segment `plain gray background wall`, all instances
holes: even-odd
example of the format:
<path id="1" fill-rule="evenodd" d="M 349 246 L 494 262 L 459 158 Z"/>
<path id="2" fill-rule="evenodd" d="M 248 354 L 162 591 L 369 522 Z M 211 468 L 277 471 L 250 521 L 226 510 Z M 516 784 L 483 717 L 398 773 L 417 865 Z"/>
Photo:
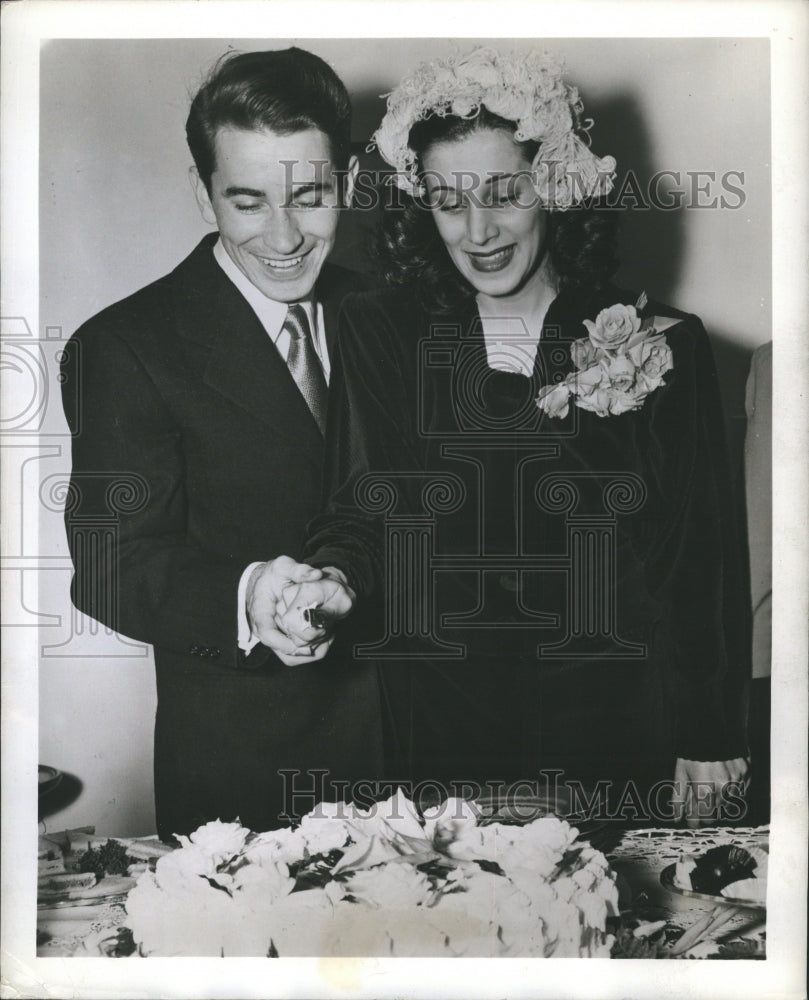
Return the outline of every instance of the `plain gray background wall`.
<path id="1" fill-rule="evenodd" d="M 661 189 L 673 200 L 678 189 L 686 192 L 683 206 L 673 210 L 635 210 L 624 220 L 619 281 L 701 316 L 714 344 L 736 467 L 740 469 L 745 377 L 753 348 L 771 339 L 771 244 L 769 43 L 763 39 L 585 39 L 540 41 L 499 39 L 491 44 L 501 50 L 539 48 L 566 55 L 568 79 L 579 86 L 587 115 L 596 119 L 591 134 L 595 151 L 617 157 L 619 175 L 632 168 L 642 191 L 659 171 L 673 172 Z M 173 268 L 208 230 L 197 212 L 187 175 L 190 160 L 183 135 L 189 99 L 215 59 L 228 49 L 283 48 L 297 40 L 58 40 L 44 43 L 41 54 L 40 183 L 40 333 L 57 345 L 87 317 Z M 150 650 L 109 635 L 71 611 L 68 593 L 70 570 L 59 504 L 54 499 L 40 508 L 38 546 L 53 569 L 38 575 L 42 655 L 40 666 L 40 762 L 60 768 L 68 777 L 48 801 L 43 819 L 49 829 L 95 823 L 99 833 L 124 836 L 148 833 L 154 828 L 151 779 L 154 684 Z M 383 95 L 419 60 L 450 52 L 453 43 L 437 39 L 303 40 L 298 43 L 328 60 L 346 82 L 355 104 L 354 141 L 361 150 L 384 112 Z M 45 409 L 43 435 L 55 445 L 31 471 L 45 484 L 69 471 L 66 425 L 55 393 Z M 713 172 L 718 180 L 697 198 L 702 205 L 723 193 L 719 178 L 731 171 L 743 174 L 743 204 L 734 210 L 688 205 L 694 171 Z M 344 218 L 335 259 L 358 270 L 367 270 L 370 217 L 354 214 Z M 54 380 L 57 350 L 47 359 Z M 375 157 L 362 155 L 363 165 L 377 166 Z"/>

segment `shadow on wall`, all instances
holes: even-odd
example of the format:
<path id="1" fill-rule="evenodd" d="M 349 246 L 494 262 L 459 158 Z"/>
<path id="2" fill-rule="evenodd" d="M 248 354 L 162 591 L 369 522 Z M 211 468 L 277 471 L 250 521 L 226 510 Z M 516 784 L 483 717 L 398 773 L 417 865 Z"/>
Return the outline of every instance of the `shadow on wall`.
<path id="1" fill-rule="evenodd" d="M 600 154 L 610 153 L 618 162 L 615 197 L 622 191 L 621 203 L 627 207 L 622 216 L 620 251 L 621 264 L 620 282 L 628 288 L 646 289 L 650 297 L 675 306 L 682 269 L 685 244 L 685 210 L 681 207 L 663 210 L 652 207 L 653 178 L 661 170 L 661 164 L 654 162 L 648 133 L 636 100 L 627 95 L 615 97 L 601 103 L 597 99 L 587 102 L 596 122 L 590 133 L 593 151 Z"/>
<path id="2" fill-rule="evenodd" d="M 46 818 L 63 810 L 74 803 L 80 796 L 84 788 L 84 783 L 74 774 L 63 772 L 59 781 L 55 787 L 39 796 L 38 805 L 38 818 L 41 823 Z"/>

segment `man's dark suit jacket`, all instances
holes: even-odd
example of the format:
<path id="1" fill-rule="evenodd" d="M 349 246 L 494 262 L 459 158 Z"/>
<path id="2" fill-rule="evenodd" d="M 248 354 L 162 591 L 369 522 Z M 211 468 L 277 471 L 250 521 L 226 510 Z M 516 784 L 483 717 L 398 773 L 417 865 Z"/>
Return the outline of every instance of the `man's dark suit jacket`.
<path id="1" fill-rule="evenodd" d="M 317 786 L 318 779 L 304 773 L 286 786 L 278 770 L 328 770 L 332 779 L 376 778 L 381 742 L 376 676 L 368 661 L 352 663 L 350 634 L 342 635 L 323 662 L 287 668 L 262 645 L 246 658 L 237 647 L 237 587 L 249 562 L 302 553 L 306 525 L 321 506 L 323 439 L 285 364 L 253 311 L 213 258 L 211 234 L 170 274 L 91 318 L 70 339 L 63 364 L 63 400 L 73 436 L 73 471 L 66 519 L 75 572 L 71 594 L 78 609 L 127 636 L 154 645 L 158 699 L 155 741 L 155 783 L 158 831 L 162 837 L 189 832 L 204 821 L 236 819 L 257 830 L 277 827 L 286 806 L 305 813 L 315 802 L 283 793 Z M 335 335 L 337 310 L 344 295 L 364 284 L 360 275 L 326 264 L 316 288 L 330 342 Z"/>

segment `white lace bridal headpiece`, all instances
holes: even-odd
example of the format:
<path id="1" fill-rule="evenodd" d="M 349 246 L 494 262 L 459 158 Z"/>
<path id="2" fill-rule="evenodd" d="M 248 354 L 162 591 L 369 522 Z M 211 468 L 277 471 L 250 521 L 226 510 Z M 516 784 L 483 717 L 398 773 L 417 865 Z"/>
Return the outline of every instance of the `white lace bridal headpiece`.
<path id="1" fill-rule="evenodd" d="M 565 210 L 586 199 L 610 193 L 615 175 L 616 161 L 612 156 L 596 157 L 576 131 L 586 133 L 593 121 L 581 122 L 582 106 L 577 90 L 562 79 L 563 64 L 549 56 L 531 52 L 503 54 L 491 48 L 479 48 L 421 64 L 387 96 L 387 112 L 372 138 L 368 150 L 375 148 L 396 171 L 395 184 L 412 196 L 424 194 L 418 178 L 417 154 L 408 146 L 409 131 L 416 122 L 436 116 L 476 117 L 482 107 L 515 123 L 514 139 L 519 142 L 534 140 L 541 144 L 532 164 L 532 180 L 542 206 L 550 210 Z"/>

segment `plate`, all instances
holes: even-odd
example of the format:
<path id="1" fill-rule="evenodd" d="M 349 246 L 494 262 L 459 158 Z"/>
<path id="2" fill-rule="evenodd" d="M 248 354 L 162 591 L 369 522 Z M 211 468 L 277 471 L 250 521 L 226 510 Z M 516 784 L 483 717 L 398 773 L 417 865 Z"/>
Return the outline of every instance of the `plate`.
<path id="1" fill-rule="evenodd" d="M 703 893 L 682 888 L 676 885 L 674 881 L 676 869 L 676 863 L 668 866 L 661 872 L 660 881 L 664 888 L 674 893 L 688 897 L 732 907 L 745 907 L 761 909 L 766 909 L 766 903 L 759 900 L 755 900 L 723 896 L 718 894 Z"/>
<path id="2" fill-rule="evenodd" d="M 118 900 L 124 901 L 128 893 L 136 884 L 136 880 L 125 876 L 109 876 L 104 881 L 110 880 L 109 888 L 103 892 L 100 882 L 90 889 L 85 890 L 86 894 L 70 897 L 67 890 L 63 893 L 55 894 L 51 897 L 38 899 L 37 910 L 63 909 L 77 907 L 108 905 Z"/>
<path id="3" fill-rule="evenodd" d="M 53 790 L 60 782 L 62 778 L 62 773 L 55 768 L 42 765 L 38 765 L 38 794 L 43 795 Z"/>

